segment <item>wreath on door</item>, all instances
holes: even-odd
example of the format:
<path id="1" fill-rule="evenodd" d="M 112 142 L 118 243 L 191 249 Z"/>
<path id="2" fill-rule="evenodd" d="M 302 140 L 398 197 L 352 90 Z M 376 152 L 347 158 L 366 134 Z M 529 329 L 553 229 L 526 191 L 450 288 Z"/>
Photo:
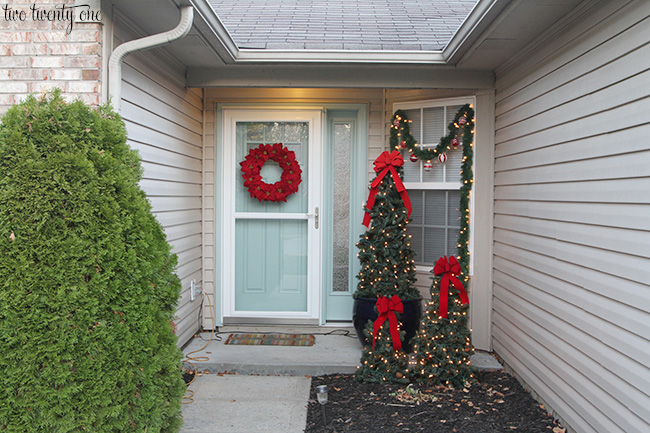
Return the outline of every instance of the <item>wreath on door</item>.
<path id="1" fill-rule="evenodd" d="M 301 175 L 302 171 L 296 158 L 294 152 L 283 146 L 282 142 L 273 144 L 261 144 L 257 147 L 252 149 L 240 164 L 243 178 L 245 179 L 244 186 L 248 188 L 249 194 L 260 201 L 285 202 L 288 196 L 298 191 L 298 187 L 301 182 Z M 269 160 L 276 161 L 282 170 L 281 179 L 273 184 L 265 183 L 260 173 L 263 166 Z"/>

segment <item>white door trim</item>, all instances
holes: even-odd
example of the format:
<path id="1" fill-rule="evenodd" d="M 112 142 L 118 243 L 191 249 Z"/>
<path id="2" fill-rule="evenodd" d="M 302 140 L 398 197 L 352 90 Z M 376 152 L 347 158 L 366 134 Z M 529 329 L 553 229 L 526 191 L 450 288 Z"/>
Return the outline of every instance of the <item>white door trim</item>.
<path id="1" fill-rule="evenodd" d="M 285 109 L 281 108 L 267 109 L 223 109 L 223 123 L 222 138 L 223 148 L 221 189 L 222 195 L 223 229 L 221 247 L 222 268 L 221 283 L 223 318 L 286 319 L 308 319 L 321 320 L 322 282 L 322 262 L 321 258 L 322 244 L 322 229 L 315 229 L 315 208 L 322 209 L 323 161 L 323 111 L 315 109 Z M 235 135 L 237 121 L 244 122 L 300 121 L 309 123 L 308 182 L 308 213 L 295 217 L 297 219 L 309 219 L 308 244 L 308 291 L 306 312 L 262 311 L 237 311 L 235 307 L 235 216 L 235 189 L 238 163 L 235 159 Z M 249 218 L 261 217 L 263 215 L 247 214 Z"/>

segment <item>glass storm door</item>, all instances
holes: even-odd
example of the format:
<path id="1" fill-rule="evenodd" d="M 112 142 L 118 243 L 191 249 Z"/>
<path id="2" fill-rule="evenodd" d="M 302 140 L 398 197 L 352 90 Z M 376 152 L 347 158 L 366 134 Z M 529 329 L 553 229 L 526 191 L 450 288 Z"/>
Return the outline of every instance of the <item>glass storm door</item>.
<path id="1" fill-rule="evenodd" d="M 282 319 L 319 319 L 320 307 L 320 241 L 319 218 L 321 190 L 321 111 L 297 111 L 225 110 L 224 115 L 224 217 L 224 316 L 231 317 Z M 251 150 L 262 144 L 280 143 L 294 153 L 302 171 L 298 191 L 288 196 L 286 202 L 260 201 L 252 197 L 245 186 L 240 164 Z M 264 182 L 272 184 L 281 179 L 282 169 L 271 159 L 260 169 Z"/>

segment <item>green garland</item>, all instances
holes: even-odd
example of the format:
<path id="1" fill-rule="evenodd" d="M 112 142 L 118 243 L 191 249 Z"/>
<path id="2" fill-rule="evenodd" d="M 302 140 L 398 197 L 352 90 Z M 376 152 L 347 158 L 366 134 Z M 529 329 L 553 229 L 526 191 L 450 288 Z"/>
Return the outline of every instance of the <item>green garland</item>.
<path id="1" fill-rule="evenodd" d="M 462 148 L 463 156 L 461 170 L 460 208 L 461 212 L 461 225 L 458 240 L 458 259 L 461 266 L 465 281 L 467 283 L 469 271 L 469 197 L 473 182 L 473 175 L 472 168 L 473 158 L 474 110 L 470 104 L 466 104 L 458 110 L 453 120 L 448 125 L 449 134 L 441 138 L 439 144 L 434 148 L 421 148 L 410 132 L 410 125 L 411 121 L 407 119 L 406 114 L 401 110 L 396 111 L 391 121 L 390 142 L 391 147 L 400 150 L 404 148 L 421 160 L 427 160 L 436 159 L 442 154 L 453 147 L 452 140 L 456 139 L 463 142 L 457 145 Z M 461 126 L 461 118 L 465 118 L 465 124 Z"/>

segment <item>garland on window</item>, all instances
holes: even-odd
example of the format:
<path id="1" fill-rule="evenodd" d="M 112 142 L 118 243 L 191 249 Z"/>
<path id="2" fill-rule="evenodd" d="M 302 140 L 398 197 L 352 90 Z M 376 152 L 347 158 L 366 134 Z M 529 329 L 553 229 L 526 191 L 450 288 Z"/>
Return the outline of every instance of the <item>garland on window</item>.
<path id="1" fill-rule="evenodd" d="M 472 164 L 473 160 L 474 114 L 472 104 L 466 104 L 458 110 L 453 120 L 449 123 L 447 136 L 441 138 L 439 144 L 435 147 L 428 148 L 419 146 L 410 131 L 410 122 L 403 110 L 397 110 L 392 119 L 390 134 L 390 146 L 398 150 L 407 149 L 411 155 L 411 161 L 416 162 L 420 160 L 429 161 L 433 159 L 437 159 L 442 162 L 446 161 L 446 152 L 462 147 L 463 155 L 461 169 L 460 207 L 461 213 L 461 225 L 458 238 L 457 252 L 465 282 L 469 279 L 469 198 L 473 182 Z"/>
<path id="2" fill-rule="evenodd" d="M 244 186 L 248 188 L 250 195 L 260 201 L 285 202 L 288 196 L 298 191 L 298 187 L 301 182 L 301 175 L 302 171 L 295 157 L 295 153 L 287 148 L 281 143 L 273 144 L 261 144 L 256 148 L 251 149 L 244 161 L 240 162 L 242 175 L 245 181 Z M 270 159 L 277 162 L 282 170 L 281 179 L 273 184 L 265 183 L 260 173 L 262 166 Z"/>

